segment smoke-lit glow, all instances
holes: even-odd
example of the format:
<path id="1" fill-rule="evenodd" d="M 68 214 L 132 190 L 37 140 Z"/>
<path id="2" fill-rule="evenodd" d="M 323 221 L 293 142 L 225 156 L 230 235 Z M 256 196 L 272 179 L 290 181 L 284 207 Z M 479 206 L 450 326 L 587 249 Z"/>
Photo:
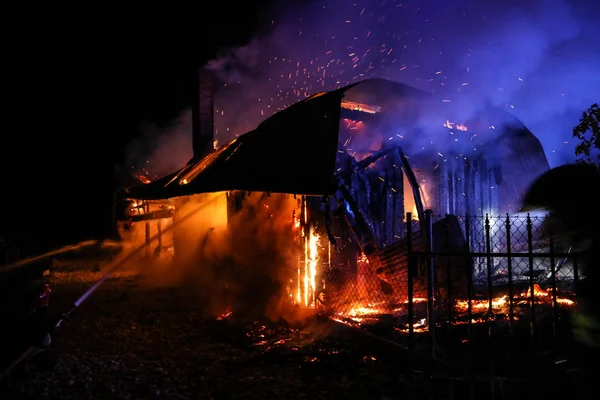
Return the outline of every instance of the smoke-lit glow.
<path id="1" fill-rule="evenodd" d="M 449 104 L 466 99 L 473 109 L 463 111 L 468 115 L 486 103 L 503 106 L 522 120 L 542 141 L 552 165 L 572 156 L 571 130 L 582 111 L 595 101 L 600 91 L 600 79 L 595 72 L 600 69 L 600 59 L 594 48 L 598 3 L 592 0 L 579 2 L 576 6 L 562 1 L 453 1 L 449 2 L 427 1 L 410 2 L 389 0 L 381 2 L 358 1 L 352 2 L 338 0 L 319 2 L 274 13 L 273 31 L 268 35 L 254 39 L 246 46 L 233 50 L 211 64 L 227 85 L 217 98 L 218 113 L 216 122 L 220 136 L 235 135 L 253 128 L 261 120 L 288 105 L 320 90 L 329 90 L 367 77 L 380 77 L 392 79 L 438 93 Z"/>
<path id="2" fill-rule="evenodd" d="M 290 195 L 259 193 L 230 193 L 220 192 L 172 199 L 178 206 L 173 218 L 133 223 L 124 221 L 121 233 L 125 252 L 147 243 L 145 252 L 140 253 L 139 265 L 144 277 L 144 284 L 152 286 L 177 286 L 188 287 L 196 293 L 208 312 L 217 315 L 232 312 L 241 318 L 283 318 L 292 319 L 300 316 L 296 308 L 289 310 L 294 304 L 313 307 L 315 300 L 318 256 L 317 249 L 319 237 L 311 229 L 306 238 L 306 257 L 300 271 L 297 261 L 303 252 L 304 242 L 301 247 L 295 244 L 300 235 L 293 216 L 299 214 L 298 201 Z M 242 208 L 228 214 L 228 196 L 243 196 Z M 186 214 L 202 205 L 203 211 L 181 222 L 179 217 Z M 174 223 L 178 225 L 166 234 L 160 234 L 161 228 L 165 233 Z"/>
<path id="3" fill-rule="evenodd" d="M 600 59 L 596 41 L 600 34 L 600 3 L 594 0 L 572 2 L 556 0 L 526 0 L 518 1 L 496 0 L 413 1 L 385 0 L 381 2 L 329 0 L 308 2 L 302 5 L 280 4 L 270 15 L 268 33 L 250 40 L 247 45 L 234 49 L 224 49 L 221 56 L 208 64 L 222 81 L 216 100 L 215 124 L 219 143 L 224 143 L 234 137 L 254 128 L 265 118 L 295 102 L 320 91 L 334 89 L 355 81 L 372 77 L 388 78 L 435 93 L 440 98 L 440 107 L 451 107 L 460 102 L 460 114 L 436 115 L 435 124 L 443 124 L 446 119 L 458 124 L 483 107 L 491 104 L 506 109 L 522 120 L 529 129 L 540 138 L 552 166 L 574 160 L 572 133 L 582 111 L 600 99 Z M 130 147 L 128 165 L 134 164 L 136 169 L 147 168 L 146 160 L 152 161 L 150 175 L 171 172 L 184 165 L 191 156 L 189 113 L 185 113 L 167 130 L 148 129 L 147 135 L 155 140 L 146 150 L 139 142 Z"/>

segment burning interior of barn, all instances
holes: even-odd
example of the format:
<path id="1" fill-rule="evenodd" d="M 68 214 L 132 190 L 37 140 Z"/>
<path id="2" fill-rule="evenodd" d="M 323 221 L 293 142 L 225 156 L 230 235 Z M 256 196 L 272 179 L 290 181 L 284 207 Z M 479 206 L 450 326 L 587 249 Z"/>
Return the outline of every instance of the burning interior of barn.
<path id="1" fill-rule="evenodd" d="M 130 241 L 148 243 L 148 256 L 176 259 L 199 247 L 211 233 L 233 226 L 252 226 L 240 214 L 244 208 L 264 223 L 276 219 L 279 236 L 288 240 L 292 255 L 280 258 L 276 281 L 267 300 L 312 310 L 343 323 L 369 329 L 383 329 L 394 338 L 429 332 L 443 324 L 468 326 L 503 321 L 511 329 L 523 319 L 530 330 L 539 318 L 559 319 L 560 313 L 574 305 L 572 285 L 578 274 L 574 261 L 545 256 L 568 252 L 568 246 L 546 240 L 544 217 L 519 214 L 520 201 L 532 180 L 550 168 L 540 142 L 521 122 L 503 110 L 482 108 L 477 114 L 462 118 L 460 109 L 415 88 L 383 79 L 365 80 L 334 91 L 318 93 L 270 117 L 252 131 L 238 137 L 217 149 L 213 149 L 213 84 L 209 72 L 200 71 L 198 99 L 193 108 L 193 137 L 194 157 L 184 168 L 168 176 L 127 189 L 120 201 L 125 211 L 119 218 Z M 204 209 L 186 221 L 165 233 L 168 227 L 196 206 Z M 240 280 L 260 291 L 267 286 L 252 282 L 252 265 Z M 238 308 L 254 299 L 251 293 L 236 303 Z M 251 237 L 250 231 L 239 240 Z"/>

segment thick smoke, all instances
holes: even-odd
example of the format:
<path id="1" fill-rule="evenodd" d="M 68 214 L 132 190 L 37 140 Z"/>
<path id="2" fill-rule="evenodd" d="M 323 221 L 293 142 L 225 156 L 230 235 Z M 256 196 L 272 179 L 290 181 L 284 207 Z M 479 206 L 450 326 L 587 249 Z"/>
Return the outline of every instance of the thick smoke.
<path id="1" fill-rule="evenodd" d="M 317 91 L 333 89 L 361 79 L 376 77 L 392 79 L 433 93 L 446 101 L 431 113 L 438 119 L 442 113 L 455 120 L 467 119 L 483 108 L 498 106 L 514 114 L 541 140 L 551 165 L 573 161 L 575 144 L 571 133 L 583 110 L 600 100 L 600 57 L 596 43 L 600 33 L 600 4 L 595 0 L 458 0 L 452 1 L 424 0 L 414 1 L 384 0 L 380 2 L 328 0 L 279 7 L 272 11 L 266 33 L 251 40 L 243 47 L 223 50 L 220 56 L 207 65 L 223 80 L 216 99 L 216 129 L 220 144 L 256 127 L 260 122 L 277 111 Z M 191 140 L 191 129 L 166 129 L 153 137 L 152 145 L 159 150 Z M 163 157 L 154 150 L 130 157 L 129 164 L 161 163 L 177 154 L 177 162 L 191 154 L 185 146 L 176 154 L 169 148 L 170 157 Z M 183 120 L 189 120 L 189 113 L 183 113 Z M 158 165 L 157 170 L 171 169 Z"/>
<path id="2" fill-rule="evenodd" d="M 183 110 L 178 117 L 165 127 L 161 127 L 150 121 L 141 122 L 139 129 L 142 135 L 129 143 L 125 150 L 125 165 L 126 170 L 123 177 L 126 183 L 131 182 L 131 173 L 135 176 L 144 175 L 151 181 L 176 171 L 185 165 L 192 158 L 192 144 L 191 135 L 192 127 L 190 110 Z"/>
<path id="3" fill-rule="evenodd" d="M 433 93 L 445 101 L 440 107 L 447 107 L 448 119 L 466 120 L 482 109 L 492 106 L 500 107 L 515 115 L 541 140 L 552 166 L 573 160 L 574 145 L 571 132 L 582 111 L 600 99 L 600 59 L 595 38 L 600 37 L 600 4 L 594 0 L 571 1 L 543 0 L 512 1 L 508 0 L 443 2 L 430 0 L 409 2 L 385 0 L 381 2 L 331 0 L 274 13 L 273 28 L 269 34 L 252 40 L 246 47 L 224 51 L 222 56 L 209 64 L 226 84 L 217 97 L 218 113 L 216 122 L 221 142 L 253 128 L 263 119 L 280 109 L 317 91 L 332 89 L 360 79 L 375 77 L 393 79 Z M 439 118 L 441 113 L 436 109 L 432 114 Z"/>
<path id="4" fill-rule="evenodd" d="M 143 270 L 146 285 L 187 288 L 197 296 L 199 302 L 208 313 L 215 316 L 232 310 L 237 319 L 253 321 L 260 318 L 279 319 L 283 318 L 291 322 L 297 321 L 303 311 L 283 301 L 286 296 L 290 278 L 295 277 L 300 247 L 294 245 L 298 232 L 293 223 L 293 211 L 298 205 L 292 196 L 253 193 L 246 196 L 242 208 L 233 215 L 227 216 L 227 194 L 221 193 L 198 195 L 182 199 L 172 223 L 178 225 L 161 239 L 163 247 L 175 246 L 174 251 L 166 251 L 161 254 L 153 253 L 158 243 L 154 241 L 138 263 Z M 131 229 L 123 238 L 134 248 L 144 243 L 144 225 Z M 170 222 L 163 219 L 163 230 Z M 154 220 L 151 235 L 155 234 Z"/>

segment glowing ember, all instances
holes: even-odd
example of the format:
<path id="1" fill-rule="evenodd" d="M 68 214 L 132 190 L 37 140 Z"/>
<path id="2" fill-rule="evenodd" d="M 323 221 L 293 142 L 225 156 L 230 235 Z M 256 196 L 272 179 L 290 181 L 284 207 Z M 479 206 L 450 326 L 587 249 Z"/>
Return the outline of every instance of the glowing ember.
<path id="1" fill-rule="evenodd" d="M 222 314 L 216 317 L 218 318 L 215 319 L 219 320 L 223 320 L 228 319 L 232 316 L 232 312 L 231 311 L 227 311 Z"/>
<path id="2" fill-rule="evenodd" d="M 394 298 L 384 302 L 375 303 L 366 301 L 357 301 L 346 306 L 344 311 L 338 311 L 333 319 L 339 322 L 354 325 L 363 325 L 377 322 L 381 315 L 391 315 L 395 317 L 406 316 L 408 312 L 408 299 L 394 306 Z M 510 301 L 509 295 L 504 294 L 491 299 L 483 298 L 471 299 L 471 311 L 475 316 L 470 320 L 474 324 L 489 322 L 492 316 L 505 316 L 509 315 Z M 455 319 L 453 323 L 458 324 L 465 324 L 469 322 L 465 317 L 469 310 L 469 299 L 455 299 L 453 312 Z M 534 287 L 534 302 L 541 305 L 546 304 L 550 307 L 553 301 L 551 288 L 543 289 L 536 283 Z M 531 301 L 531 288 L 513 296 L 513 306 L 528 306 Z M 413 332 L 426 332 L 428 328 L 427 319 L 416 316 L 413 325 Z M 557 296 L 556 301 L 558 306 L 569 308 L 575 305 L 575 301 L 569 298 Z M 414 306 L 427 303 L 427 298 L 419 297 L 413 297 Z M 358 262 L 368 263 L 365 256 L 361 254 L 358 258 Z M 513 307 L 513 319 L 518 320 L 519 316 Z M 408 327 L 394 329 L 402 332 L 408 332 Z"/>
<path id="3" fill-rule="evenodd" d="M 374 316 L 386 314 L 406 314 L 406 307 L 395 308 L 391 308 L 389 304 L 374 304 L 367 303 L 363 304 L 355 304 L 350 307 L 348 311 L 338 313 L 337 321 L 347 323 L 352 322 L 359 323 L 364 323 Z M 503 295 L 491 299 L 491 311 L 489 299 L 471 299 L 471 309 L 473 313 L 477 313 L 502 314 L 507 315 L 509 311 L 509 295 Z M 552 302 L 551 289 L 545 290 L 541 288 L 537 283 L 534 286 L 535 304 L 543 304 Z M 513 305 L 528 305 L 531 300 L 530 296 L 531 290 L 526 291 L 515 295 L 513 299 Z M 465 299 L 457 299 L 454 303 L 455 312 L 460 316 L 467 314 L 469 301 Z M 428 330 L 426 318 L 418 318 L 413 324 L 413 328 L 414 332 L 424 332 Z M 575 301 L 571 299 L 563 297 L 557 297 L 556 301 L 560 306 L 567 307 L 571 307 L 575 305 Z M 482 317 L 477 318 L 473 318 L 471 322 L 475 324 L 489 322 L 488 318 Z M 413 304 L 426 303 L 428 299 L 415 297 L 413 300 Z M 461 324 L 468 323 L 468 321 L 459 320 L 454 323 Z M 407 332 L 407 329 L 399 329 L 400 331 Z M 404 305 L 408 304 L 408 300 L 404 300 Z M 513 316 L 516 321 L 518 316 Z"/>
<path id="4" fill-rule="evenodd" d="M 351 110 L 355 111 L 359 111 L 371 114 L 373 114 L 377 113 L 381 111 L 381 106 L 377 106 L 362 104 L 348 101 L 344 101 L 340 104 L 342 108 Z"/>
<path id="5" fill-rule="evenodd" d="M 466 131 L 468 130 L 467 126 L 459 123 L 456 124 L 447 120 L 446 121 L 443 125 L 445 127 L 449 129 L 455 129 L 461 131 Z"/>
<path id="6" fill-rule="evenodd" d="M 148 184 L 152 182 L 146 175 L 142 174 L 138 174 L 134 175 L 140 182 L 144 184 Z"/>

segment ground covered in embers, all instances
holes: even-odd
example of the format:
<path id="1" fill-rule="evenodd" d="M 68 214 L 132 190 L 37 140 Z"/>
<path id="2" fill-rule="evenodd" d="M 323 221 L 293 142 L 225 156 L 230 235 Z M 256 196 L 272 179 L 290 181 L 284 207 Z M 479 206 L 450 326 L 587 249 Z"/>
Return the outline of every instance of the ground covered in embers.
<path id="1" fill-rule="evenodd" d="M 145 288 L 134 274 L 123 273 L 117 278 L 108 281 L 83 304 L 53 337 L 50 364 L 39 367 L 34 364 L 13 373 L 0 389 L 2 399 L 179 399 L 220 399 L 237 398 L 252 399 L 323 398 L 405 398 L 406 386 L 398 372 L 398 359 L 385 354 L 375 354 L 373 348 L 362 342 L 332 333 L 329 325 L 313 322 L 307 325 L 291 327 L 285 324 L 259 323 L 240 325 L 227 318 L 219 320 L 206 318 L 193 293 L 179 288 Z M 79 279 L 76 272 L 63 273 L 57 277 L 55 291 L 55 308 L 65 307 L 88 287 L 98 275 L 85 272 L 86 277 Z"/>

